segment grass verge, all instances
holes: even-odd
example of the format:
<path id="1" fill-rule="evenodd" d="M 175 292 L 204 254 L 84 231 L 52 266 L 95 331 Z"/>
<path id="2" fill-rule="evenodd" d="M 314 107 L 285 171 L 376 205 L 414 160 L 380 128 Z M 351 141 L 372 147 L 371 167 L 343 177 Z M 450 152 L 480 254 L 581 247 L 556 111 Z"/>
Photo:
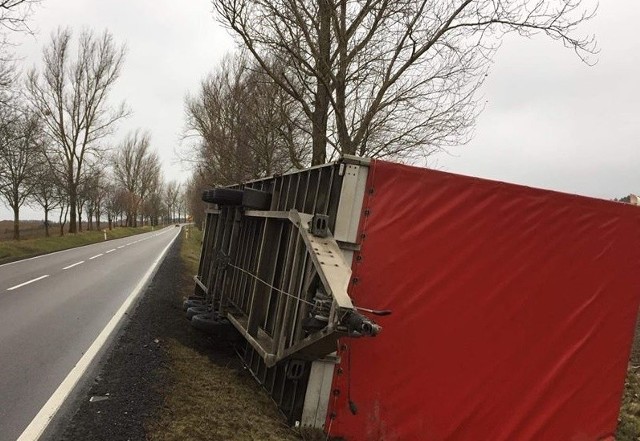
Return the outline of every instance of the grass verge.
<path id="1" fill-rule="evenodd" d="M 212 346 L 198 350 L 195 345 L 174 339 L 167 342 L 169 360 L 168 379 L 163 406 L 156 418 L 147 424 L 147 439 L 152 441 L 195 440 L 229 440 L 292 441 L 302 439 L 295 431 L 287 426 L 284 418 L 277 410 L 273 402 L 246 371 L 242 369 L 237 358 L 229 351 L 220 350 Z M 190 295 L 193 290 L 192 274 L 196 274 L 200 252 L 202 233 L 191 227 L 182 240 L 181 255 L 183 263 L 183 291 L 176 294 L 181 297 Z M 207 337 L 194 330 L 194 338 L 200 341 Z"/>
<path id="2" fill-rule="evenodd" d="M 0 242 L 0 264 L 6 263 L 22 259 L 39 255 L 104 241 L 104 233 L 101 231 L 87 231 L 80 233 L 54 237 L 31 239 L 16 241 L 13 240 Z M 144 227 L 119 227 L 107 232 L 107 239 L 115 239 L 151 231 L 151 227 L 146 226 Z"/>

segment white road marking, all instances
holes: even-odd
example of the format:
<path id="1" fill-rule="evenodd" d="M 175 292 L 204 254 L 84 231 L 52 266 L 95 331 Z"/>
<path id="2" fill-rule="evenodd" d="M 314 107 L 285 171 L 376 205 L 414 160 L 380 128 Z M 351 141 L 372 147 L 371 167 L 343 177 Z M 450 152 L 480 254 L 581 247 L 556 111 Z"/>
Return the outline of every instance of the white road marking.
<path id="1" fill-rule="evenodd" d="M 104 255 L 101 253 L 100 254 L 90 257 L 89 260 L 92 260 L 102 256 Z"/>
<path id="2" fill-rule="evenodd" d="M 179 235 L 175 235 L 153 263 L 119 309 L 73 368 L 16 441 L 33 441 L 38 440 L 73 389 L 86 371 L 97 354 L 100 350 L 132 304 L 144 289 L 156 271 L 167 251 Z"/>
<path id="3" fill-rule="evenodd" d="M 124 246 L 119 246 L 116 248 L 121 249 L 125 247 L 126 246 L 122 245 Z"/>
<path id="4" fill-rule="evenodd" d="M 132 245 L 132 242 L 128 243 L 127 242 L 126 246 Z"/>
<path id="5" fill-rule="evenodd" d="M 8 288 L 7 291 L 11 291 L 29 284 L 40 280 L 46 278 L 50 276 L 48 275 L 44 275 L 39 277 L 28 281 L 18 285 Z"/>
<path id="6" fill-rule="evenodd" d="M 112 249 L 107 251 L 106 250 L 105 254 L 112 253 L 110 252 L 116 251 L 116 249 Z"/>
<path id="7" fill-rule="evenodd" d="M 63 268 L 61 269 L 65 270 L 69 269 L 84 263 L 86 261 L 80 261 L 70 265 Z"/>

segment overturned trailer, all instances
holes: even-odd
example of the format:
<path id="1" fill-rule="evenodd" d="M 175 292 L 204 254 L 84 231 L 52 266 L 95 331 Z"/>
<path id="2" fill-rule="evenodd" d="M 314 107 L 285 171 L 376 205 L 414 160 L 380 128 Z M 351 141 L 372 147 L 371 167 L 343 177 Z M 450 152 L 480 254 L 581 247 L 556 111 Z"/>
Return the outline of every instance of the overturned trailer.
<path id="1" fill-rule="evenodd" d="M 192 319 L 223 335 L 231 327 L 242 336 L 239 345 L 244 362 L 293 424 L 321 428 L 332 437 L 350 440 L 613 440 L 640 296 L 640 210 L 633 206 L 361 158 L 345 157 L 335 163 L 204 193 L 209 206 L 194 299 L 205 304 Z"/>

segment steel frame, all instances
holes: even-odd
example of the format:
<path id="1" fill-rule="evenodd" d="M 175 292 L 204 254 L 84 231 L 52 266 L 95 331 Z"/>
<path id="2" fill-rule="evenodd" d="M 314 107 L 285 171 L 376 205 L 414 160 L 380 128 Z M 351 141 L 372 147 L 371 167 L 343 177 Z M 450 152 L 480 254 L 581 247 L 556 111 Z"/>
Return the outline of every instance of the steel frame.
<path id="1" fill-rule="evenodd" d="M 245 210 L 240 207 L 208 205 L 202 251 L 194 294 L 204 296 L 218 315 L 227 318 L 246 340 L 243 359 L 254 376 L 269 392 L 291 422 L 302 421 L 303 425 L 323 427 L 338 337 L 355 333 L 345 326 L 345 316 L 358 313 L 347 293 L 351 277 L 351 262 L 354 250 L 358 249 L 357 233 L 364 196 L 368 170 L 368 159 L 345 157 L 338 162 L 266 179 L 249 182 L 234 188 L 250 188 L 272 193 L 270 210 Z M 315 215 L 321 215 L 326 221 L 328 232 L 324 237 L 313 236 L 310 225 Z M 309 321 L 317 327 L 309 329 Z"/>

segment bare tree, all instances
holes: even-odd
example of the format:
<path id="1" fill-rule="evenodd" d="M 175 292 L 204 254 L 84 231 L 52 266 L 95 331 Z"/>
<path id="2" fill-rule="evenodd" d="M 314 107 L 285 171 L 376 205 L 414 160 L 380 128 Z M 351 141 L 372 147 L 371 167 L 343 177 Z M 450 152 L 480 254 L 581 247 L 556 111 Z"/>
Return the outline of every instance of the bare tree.
<path id="1" fill-rule="evenodd" d="M 40 123 L 36 115 L 20 109 L 4 109 L 0 114 L 0 194 L 8 205 L 12 208 L 14 215 L 14 231 L 13 236 L 14 240 L 20 240 L 19 217 L 20 209 L 29 198 L 34 194 L 37 181 L 32 178 L 37 175 L 42 142 L 42 135 Z"/>
<path id="2" fill-rule="evenodd" d="M 188 215 L 188 203 L 189 195 L 188 193 L 189 189 L 187 185 L 182 185 L 180 189 L 176 203 L 178 214 L 178 222 L 186 222 Z"/>
<path id="3" fill-rule="evenodd" d="M 65 185 L 69 199 L 69 233 L 77 232 L 76 222 L 78 199 L 78 190 L 87 160 L 98 152 L 100 140 L 111 133 L 116 123 L 127 114 L 124 104 L 114 108 L 109 105 L 108 97 L 121 71 L 126 50 L 116 45 L 111 34 L 106 31 L 99 36 L 89 31 L 82 32 L 78 40 L 77 57 L 72 59 L 71 49 L 72 32 L 67 27 L 52 34 L 50 44 L 44 49 L 42 73 L 34 69 L 29 72 L 26 85 L 31 104 L 42 117 L 49 142 L 46 157 L 54 172 Z"/>
<path id="4" fill-rule="evenodd" d="M 90 189 L 88 180 L 88 176 L 85 169 L 80 178 L 79 183 L 77 190 L 76 203 L 77 213 L 77 232 L 83 232 L 83 219 L 82 215 L 85 208 L 90 197 Z"/>
<path id="5" fill-rule="evenodd" d="M 27 33 L 31 33 L 28 21 L 33 12 L 34 8 L 41 0 L 0 0 L 0 25 L 5 31 Z"/>
<path id="6" fill-rule="evenodd" d="M 150 197 L 157 194 L 161 191 L 162 181 L 160 160 L 156 151 L 151 151 L 147 153 L 139 179 L 138 193 L 143 207 L 145 208 L 149 208 L 149 204 L 147 203 Z M 141 214 L 146 214 L 151 221 L 151 211 L 155 212 L 155 210 L 147 211 Z M 140 218 L 144 226 L 144 215 Z"/>
<path id="7" fill-rule="evenodd" d="M 165 203 L 167 210 L 170 223 L 175 220 L 175 212 L 177 211 L 178 199 L 181 191 L 179 183 L 175 181 L 171 181 L 165 185 Z"/>
<path id="8" fill-rule="evenodd" d="M 92 169 L 88 179 L 89 183 L 89 202 L 87 208 L 87 213 L 89 224 L 89 230 L 92 230 L 92 215 L 95 219 L 95 226 L 99 231 L 101 227 L 101 222 L 103 202 L 107 194 L 106 170 L 97 166 Z"/>
<path id="9" fill-rule="evenodd" d="M 166 207 L 163 201 L 163 192 L 164 188 L 160 180 L 157 185 L 153 187 L 153 188 L 145 200 L 144 205 L 144 212 L 153 227 L 159 225 L 160 217 L 166 213 Z"/>
<path id="10" fill-rule="evenodd" d="M 38 167 L 32 178 L 34 183 L 33 192 L 31 199 L 33 203 L 41 207 L 44 212 L 45 237 L 50 237 L 49 226 L 50 228 L 49 214 L 54 210 L 60 206 L 61 201 L 58 196 L 60 192 L 57 180 L 51 176 L 50 170 L 43 157 L 38 162 Z"/>
<path id="11" fill-rule="evenodd" d="M 576 51 L 583 59 L 596 51 L 593 38 L 576 36 L 577 25 L 594 15 L 582 6 L 582 0 L 280 0 L 213 0 L 219 21 L 231 29 L 278 86 L 299 103 L 310 124 L 313 141 L 313 164 L 323 163 L 329 146 L 330 153 L 401 157 L 418 149 L 424 156 L 455 143 L 465 142 L 479 110 L 474 95 L 487 73 L 492 58 L 505 34 L 516 33 L 525 37 L 542 33 Z"/>
<path id="12" fill-rule="evenodd" d="M 108 226 L 109 230 L 113 230 L 114 223 L 117 223 L 117 219 L 125 210 L 127 205 L 126 196 L 126 190 L 120 188 L 113 183 L 112 179 L 105 186 L 105 193 L 103 201 L 103 209 L 107 215 Z"/>
<path id="13" fill-rule="evenodd" d="M 297 104 L 281 89 L 273 81 L 263 70 L 257 66 L 248 74 L 244 85 L 246 97 L 243 107 L 244 130 L 248 145 L 255 163 L 254 177 L 262 177 L 285 173 L 293 169 L 302 169 L 309 160 L 310 149 L 308 132 L 302 128 L 303 124 L 300 120 L 301 113 Z"/>
<path id="14" fill-rule="evenodd" d="M 59 235 L 60 237 L 64 236 L 64 228 L 66 224 L 68 218 L 70 205 L 69 204 L 69 198 L 66 189 L 60 186 L 56 186 L 57 194 L 57 198 L 59 202 Z"/>
<path id="15" fill-rule="evenodd" d="M 193 222 L 200 227 L 203 225 L 205 204 L 201 199 L 202 192 L 209 187 L 204 178 L 195 171 L 190 180 L 186 184 L 185 194 L 187 195 L 187 211 L 191 214 Z"/>
<path id="16" fill-rule="evenodd" d="M 150 139 L 148 133 L 137 131 L 128 135 L 118 148 L 112 159 L 115 180 L 127 193 L 130 199 L 127 214 L 127 226 L 137 226 L 137 217 L 140 207 L 144 205 L 145 199 L 152 190 L 160 184 L 160 162 L 157 153 L 150 149 Z"/>
<path id="17" fill-rule="evenodd" d="M 302 168 L 309 151 L 304 132 L 299 125 L 299 111 L 297 104 L 281 90 L 261 68 L 239 54 L 226 56 L 218 69 L 203 81 L 197 94 L 186 98 L 187 132 L 194 134 L 200 142 L 195 156 L 191 158 L 208 178 L 211 185 L 223 185 L 288 171 L 294 168 Z"/>

